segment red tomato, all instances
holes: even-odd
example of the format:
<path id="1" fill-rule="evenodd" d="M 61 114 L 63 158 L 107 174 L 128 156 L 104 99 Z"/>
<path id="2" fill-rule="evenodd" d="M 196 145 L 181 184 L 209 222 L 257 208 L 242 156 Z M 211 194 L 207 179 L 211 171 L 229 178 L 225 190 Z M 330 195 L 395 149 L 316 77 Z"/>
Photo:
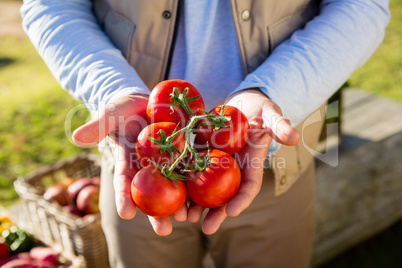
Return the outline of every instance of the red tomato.
<path id="1" fill-rule="evenodd" d="M 217 208 L 227 203 L 237 192 L 239 188 L 241 180 L 241 174 L 240 169 L 234 158 L 225 152 L 216 149 L 210 151 L 211 163 L 205 170 L 201 171 L 185 173 L 191 180 L 187 180 L 186 183 L 190 199 L 199 205 L 208 208 Z M 207 150 L 200 153 L 201 158 L 206 156 Z"/>
<path id="2" fill-rule="evenodd" d="M 200 122 L 197 126 L 197 130 L 195 140 L 195 144 L 201 149 L 206 149 L 206 143 L 208 143 L 209 148 L 222 150 L 232 155 L 240 151 L 245 145 L 249 137 L 249 129 L 250 129 L 247 117 L 238 109 L 232 106 L 226 105 L 224 109 L 224 116 L 230 116 L 231 120 L 226 122 L 225 123 L 226 127 L 219 128 L 218 130 L 213 129 L 216 127 L 204 123 L 211 122 L 211 119 L 207 119 Z M 210 111 L 211 114 L 220 115 L 223 106 L 218 106 Z"/>
<path id="3" fill-rule="evenodd" d="M 180 154 L 173 148 L 175 147 L 180 153 L 183 152 L 185 145 L 185 134 L 181 133 L 173 139 L 171 144 L 164 143 L 164 139 L 172 134 L 176 128 L 177 124 L 169 122 L 160 122 L 149 125 L 143 129 L 140 133 L 137 138 L 136 145 L 136 151 L 138 159 L 140 165 L 144 167 L 150 165 L 149 160 L 150 160 L 161 166 L 166 165 L 164 164 L 171 165 L 174 161 Z M 156 139 L 156 143 L 150 140 L 149 141 L 149 137 Z M 181 128 L 177 128 L 178 131 Z"/>
<path id="4" fill-rule="evenodd" d="M 0 259 L 4 259 L 8 257 L 10 255 L 10 251 L 8 247 L 5 242 L 0 241 Z"/>
<path id="5" fill-rule="evenodd" d="M 200 94 L 194 86 L 187 82 L 183 80 L 167 80 L 157 84 L 151 92 L 148 102 L 147 109 L 147 118 L 150 123 L 157 122 L 170 122 L 179 123 L 179 122 L 183 125 L 189 120 L 189 116 L 185 110 L 182 107 L 178 106 L 171 107 L 173 100 L 171 95 L 176 87 L 181 94 L 187 87 L 189 90 L 185 98 L 190 98 L 194 97 L 199 96 L 199 98 L 195 100 L 190 100 L 188 103 L 190 109 L 193 114 L 200 114 L 205 109 L 204 102 Z"/>
<path id="6" fill-rule="evenodd" d="M 131 188 L 131 193 L 133 200 L 139 209 L 144 213 L 151 216 L 160 218 L 174 215 L 184 204 L 187 198 L 187 190 L 184 182 L 180 180 L 176 180 L 178 186 L 176 186 L 175 182 L 163 176 L 158 168 L 149 166 L 149 167 L 144 168 L 137 172 L 132 181 Z"/>

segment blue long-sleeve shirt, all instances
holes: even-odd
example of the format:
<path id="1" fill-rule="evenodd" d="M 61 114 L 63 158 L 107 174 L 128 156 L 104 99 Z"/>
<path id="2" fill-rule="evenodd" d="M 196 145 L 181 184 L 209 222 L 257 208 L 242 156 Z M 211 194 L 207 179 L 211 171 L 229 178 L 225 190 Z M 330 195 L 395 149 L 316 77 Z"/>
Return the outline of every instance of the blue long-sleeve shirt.
<path id="1" fill-rule="evenodd" d="M 189 81 L 200 91 L 208 108 L 235 92 L 249 88 L 259 88 L 280 107 L 285 115 L 295 126 L 321 105 L 344 83 L 354 71 L 365 63 L 383 40 L 385 29 L 390 17 L 387 0 L 323 0 L 318 15 L 276 48 L 261 66 L 247 76 L 243 76 L 229 1 L 185 1 L 178 37 L 169 78 L 179 78 Z M 126 60 L 101 29 L 92 13 L 90 0 L 25 0 L 21 10 L 24 28 L 36 48 L 59 83 L 75 97 L 88 105 L 98 106 L 100 102 L 107 102 L 114 98 L 129 94 L 149 94 L 149 90 Z"/>

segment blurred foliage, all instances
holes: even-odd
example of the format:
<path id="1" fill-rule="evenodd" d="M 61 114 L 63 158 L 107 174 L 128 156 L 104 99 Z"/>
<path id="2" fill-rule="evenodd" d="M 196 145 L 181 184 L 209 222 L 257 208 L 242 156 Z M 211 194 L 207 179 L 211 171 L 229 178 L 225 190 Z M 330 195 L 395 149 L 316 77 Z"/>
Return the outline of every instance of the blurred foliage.
<path id="1" fill-rule="evenodd" d="M 76 153 L 85 150 L 70 143 L 65 133 L 64 122 L 69 111 L 79 103 L 66 92 L 61 89 L 27 38 L 22 39 L 10 36 L 2 36 L 0 40 L 0 163 L 0 205 L 7 206 L 18 198 L 12 183 L 19 176 L 23 176 L 41 166 L 65 159 Z M 87 120 L 89 114 L 86 109 L 81 109 L 72 118 L 72 129 L 76 128 Z"/>

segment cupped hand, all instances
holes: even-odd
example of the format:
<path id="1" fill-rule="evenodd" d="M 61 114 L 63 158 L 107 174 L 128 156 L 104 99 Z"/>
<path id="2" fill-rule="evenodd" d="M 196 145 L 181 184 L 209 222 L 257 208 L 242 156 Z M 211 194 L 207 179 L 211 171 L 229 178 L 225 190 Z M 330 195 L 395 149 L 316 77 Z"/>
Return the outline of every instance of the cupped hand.
<path id="1" fill-rule="evenodd" d="M 117 212 L 122 219 L 130 219 L 134 217 L 136 213 L 136 207 L 131 196 L 131 183 L 132 179 L 140 167 L 136 158 L 135 149 L 135 142 L 138 135 L 143 128 L 147 126 L 146 115 L 146 109 L 148 98 L 146 95 L 130 95 L 115 99 L 108 103 L 104 108 L 99 110 L 99 116 L 78 128 L 73 134 L 73 141 L 79 146 L 92 146 L 98 144 L 106 138 L 107 138 L 115 158 L 115 169 L 113 182 L 115 193 L 115 200 Z M 160 235 L 169 235 L 172 231 L 172 226 L 170 218 L 155 218 L 149 217 L 150 222 L 155 232 Z M 176 221 L 183 221 L 187 219 L 187 210 L 184 206 L 180 211 L 173 216 Z"/>
<path id="2" fill-rule="evenodd" d="M 215 233 L 227 216 L 233 217 L 237 216 L 250 205 L 261 189 L 264 165 L 269 147 L 273 139 L 282 144 L 290 146 L 298 144 L 299 139 L 299 135 L 295 129 L 291 126 L 290 121 L 284 117 L 280 108 L 258 89 L 248 89 L 234 94 L 224 101 L 229 105 L 239 108 L 247 116 L 250 126 L 250 136 L 247 144 L 235 157 L 239 164 L 241 169 L 242 181 L 238 192 L 225 206 L 214 209 L 210 209 L 206 215 L 202 224 L 203 233 L 210 234 Z M 188 220 L 195 223 L 201 219 L 204 208 L 192 203 L 189 208 L 188 213 Z"/>

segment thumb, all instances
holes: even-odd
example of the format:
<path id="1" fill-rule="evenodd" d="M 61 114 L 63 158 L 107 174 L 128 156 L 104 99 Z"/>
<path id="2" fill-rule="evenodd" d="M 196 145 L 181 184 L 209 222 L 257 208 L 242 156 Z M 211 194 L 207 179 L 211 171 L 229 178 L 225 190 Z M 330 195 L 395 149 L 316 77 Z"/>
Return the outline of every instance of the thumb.
<path id="1" fill-rule="evenodd" d="M 141 120 L 145 117 L 147 102 L 147 96 L 139 94 L 117 98 L 106 105 L 101 106 L 100 109 L 102 109 L 98 118 L 91 120 L 74 131 L 72 136 L 74 142 L 79 146 L 87 147 L 95 145 L 99 143 L 104 139 L 112 132 L 117 130 L 119 124 L 125 123 L 126 127 L 128 127 L 136 122 L 142 124 L 146 123 Z"/>
<path id="2" fill-rule="evenodd" d="M 115 129 L 118 123 L 116 119 L 115 110 L 115 105 L 111 104 L 106 106 L 104 110 L 99 117 L 91 120 L 75 130 L 72 135 L 73 142 L 79 146 L 86 147 L 95 145 L 99 143 Z"/>
<path id="3" fill-rule="evenodd" d="M 271 101 L 268 101 L 264 103 L 262 111 L 263 123 L 263 128 L 266 129 L 273 139 L 280 143 L 284 145 L 292 146 L 297 144 L 300 138 L 300 136 L 296 129 L 291 126 L 291 122 L 283 116 L 282 112 L 278 105 Z"/>

